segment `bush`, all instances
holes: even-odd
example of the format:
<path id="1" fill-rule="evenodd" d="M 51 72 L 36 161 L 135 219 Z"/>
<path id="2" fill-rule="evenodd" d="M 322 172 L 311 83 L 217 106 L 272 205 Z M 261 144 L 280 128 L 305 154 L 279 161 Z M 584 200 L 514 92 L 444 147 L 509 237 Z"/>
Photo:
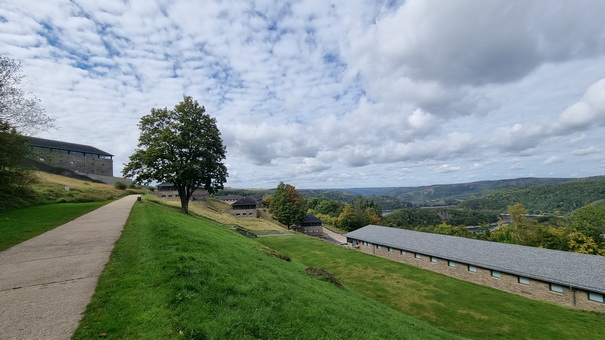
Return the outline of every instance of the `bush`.
<path id="1" fill-rule="evenodd" d="M 117 180 L 114 184 L 114 187 L 119 190 L 123 190 L 127 189 L 127 185 L 125 183 L 118 181 Z"/>

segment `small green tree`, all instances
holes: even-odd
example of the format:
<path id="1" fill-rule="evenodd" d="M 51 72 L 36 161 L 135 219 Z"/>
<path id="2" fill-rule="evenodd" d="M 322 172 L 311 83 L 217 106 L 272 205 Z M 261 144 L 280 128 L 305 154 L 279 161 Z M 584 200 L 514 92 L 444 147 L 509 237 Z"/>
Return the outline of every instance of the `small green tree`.
<path id="1" fill-rule="evenodd" d="M 201 187 L 212 194 L 222 189 L 228 175 L 226 167 L 222 162 L 225 158 L 226 149 L 223 144 L 215 119 L 205 113 L 205 109 L 189 96 L 184 96 L 183 102 L 178 103 L 171 111 L 166 108 L 161 109 L 151 109 L 151 113 L 142 117 L 139 124 L 141 132 L 138 147 L 123 171 L 123 175 L 127 177 L 133 177 L 137 183 L 149 184 L 153 181 L 172 183 L 177 189 L 181 203 L 181 211 L 187 214 L 189 201 L 194 191 Z"/>
<path id="2" fill-rule="evenodd" d="M 299 193 L 294 186 L 280 182 L 270 202 L 270 211 L 275 219 L 289 228 L 300 223 L 305 220 L 307 207 L 305 199 Z"/>

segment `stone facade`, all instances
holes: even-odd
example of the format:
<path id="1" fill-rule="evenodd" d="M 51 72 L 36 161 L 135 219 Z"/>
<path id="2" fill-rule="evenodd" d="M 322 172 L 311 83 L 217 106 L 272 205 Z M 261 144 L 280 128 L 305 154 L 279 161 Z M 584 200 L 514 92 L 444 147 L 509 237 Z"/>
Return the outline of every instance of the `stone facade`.
<path id="1" fill-rule="evenodd" d="M 40 148 L 35 148 L 31 154 L 33 159 L 50 165 L 56 167 L 68 169 L 83 174 L 94 174 L 113 177 L 113 160 L 110 158 L 101 158 L 97 155 L 96 157 L 91 154 L 90 156 L 84 156 L 74 152 L 66 151 L 56 151 L 44 150 Z"/>
<path id="2" fill-rule="evenodd" d="M 179 194 L 175 187 L 171 184 L 167 183 L 164 183 L 157 186 L 157 190 L 154 192 L 157 197 L 168 199 L 179 199 Z M 209 195 L 207 191 L 203 189 L 197 188 L 199 189 L 195 190 L 191 197 L 191 200 L 203 200 L 207 199 Z"/>
<path id="3" fill-rule="evenodd" d="M 583 310 L 601 312 L 605 312 L 605 303 L 589 300 L 589 292 L 580 289 L 551 284 L 551 283 L 493 270 L 479 267 L 446 259 L 380 245 L 358 240 L 349 239 L 348 242 L 355 248 L 365 253 L 382 257 L 391 260 L 411 265 L 467 281 L 505 291 L 533 299 L 551 302 L 562 305 L 575 307 Z M 603 294 L 591 293 L 592 300 L 602 300 Z"/>

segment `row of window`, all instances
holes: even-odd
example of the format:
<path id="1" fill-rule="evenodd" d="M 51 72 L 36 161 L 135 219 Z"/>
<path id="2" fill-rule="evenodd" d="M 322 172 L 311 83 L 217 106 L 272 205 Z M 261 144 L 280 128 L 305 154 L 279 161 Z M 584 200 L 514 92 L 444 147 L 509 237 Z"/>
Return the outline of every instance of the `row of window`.
<path id="1" fill-rule="evenodd" d="M 37 151 L 40 151 L 61 154 L 68 154 L 74 156 L 92 158 L 108 159 L 112 159 L 112 157 L 107 155 L 103 155 L 91 153 L 86 153 L 61 149 L 54 149 L 42 147 L 35 146 L 33 149 Z"/>
<path id="2" fill-rule="evenodd" d="M 598 302 L 605 303 L 605 295 L 600 293 L 588 292 L 588 300 Z M 564 287 L 558 284 L 550 283 L 549 286 L 550 291 L 558 293 L 564 293 Z M 530 279 L 522 276 L 518 276 L 518 283 L 526 285 L 530 285 Z M 495 278 L 501 278 L 502 274 L 500 271 L 490 270 L 490 275 Z M 447 260 L 448 266 L 453 268 L 457 267 L 457 262 L 451 260 Z M 467 265 L 467 270 L 470 272 L 477 272 L 477 267 L 472 265 Z M 438 263 L 438 258 L 430 255 L 430 263 Z M 414 253 L 414 257 L 417 259 L 421 259 L 422 255 L 418 253 Z M 362 241 L 363 246 L 370 246 L 370 242 Z M 408 253 L 404 250 L 400 250 L 400 255 L 405 255 Z M 394 248 L 388 246 L 388 252 L 393 252 Z M 382 245 L 376 245 L 376 249 L 381 249 Z"/>

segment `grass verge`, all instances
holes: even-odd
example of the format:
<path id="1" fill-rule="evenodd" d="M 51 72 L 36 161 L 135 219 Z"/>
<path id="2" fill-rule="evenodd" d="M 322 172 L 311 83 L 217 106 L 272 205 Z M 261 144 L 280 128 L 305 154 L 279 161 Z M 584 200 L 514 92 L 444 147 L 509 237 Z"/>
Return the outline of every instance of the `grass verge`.
<path id="1" fill-rule="evenodd" d="M 281 260 L 253 239 L 246 238 L 213 221 L 204 218 L 179 214 L 176 209 L 148 202 L 134 206 L 121 237 L 116 244 L 109 262 L 101 276 L 94 296 L 73 338 L 78 339 L 97 339 L 102 332 L 110 339 L 393 339 L 447 339 L 453 336 L 355 292 L 307 275 L 303 264 Z"/>
<path id="2" fill-rule="evenodd" d="M 62 203 L 43 205 L 14 210 L 8 212 L 0 213 L 0 251 L 22 242 L 68 222 L 78 217 L 96 209 L 112 201 L 101 201 L 99 202 L 75 203 Z"/>
<path id="3" fill-rule="evenodd" d="M 605 315 L 580 311 L 539 301 L 532 300 L 497 290 L 452 278 L 446 276 L 330 244 L 302 236 L 270 237 L 257 239 L 258 242 L 307 266 L 323 268 L 334 274 L 337 279 L 347 287 L 378 301 L 449 332 L 474 339 L 592 339 L 601 338 L 605 332 Z"/>

